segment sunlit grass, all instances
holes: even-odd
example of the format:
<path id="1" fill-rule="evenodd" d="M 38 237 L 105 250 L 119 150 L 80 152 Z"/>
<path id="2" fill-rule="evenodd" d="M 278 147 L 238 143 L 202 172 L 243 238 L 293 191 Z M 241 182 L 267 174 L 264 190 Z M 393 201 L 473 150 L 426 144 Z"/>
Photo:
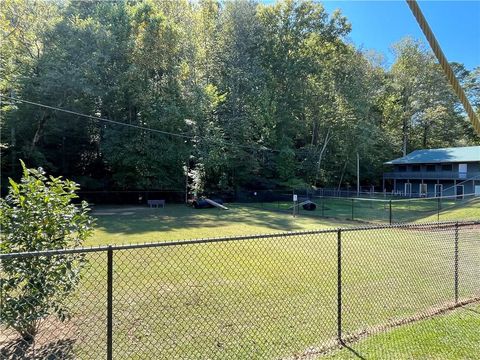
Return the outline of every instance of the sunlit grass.
<path id="1" fill-rule="evenodd" d="M 297 218 L 292 215 L 289 202 L 257 204 L 229 205 L 230 210 L 210 209 L 196 209 L 177 204 L 168 204 L 166 208 L 152 209 L 146 207 L 114 206 L 98 206 L 93 213 L 97 221 L 95 234 L 86 245 L 98 245 L 149 242 L 224 236 L 246 235 L 266 233 L 358 226 L 368 222 L 389 223 L 389 204 L 382 202 L 356 201 L 353 206 L 353 214 L 354 222 L 350 220 L 352 216 L 351 199 L 340 199 L 318 204 L 316 211 L 301 210 Z M 437 213 L 437 204 L 433 199 L 427 202 L 407 200 L 393 203 L 393 222 L 401 221 L 426 222 L 458 220 L 480 220 L 480 198 L 465 203 L 452 201 L 444 203 L 439 217 Z"/>
<path id="2" fill-rule="evenodd" d="M 315 211 L 307 211 L 300 207 L 300 215 L 322 217 L 376 223 L 388 223 L 429 221 L 470 220 L 480 219 L 480 199 L 476 198 L 456 199 L 449 198 L 443 199 L 439 202 L 437 198 L 431 198 L 393 199 L 392 201 L 380 199 L 358 198 L 330 198 L 326 197 L 313 199 L 317 207 Z M 263 209 L 288 212 L 291 212 L 292 202 L 286 201 L 280 201 L 276 202 L 251 204 Z"/>
<path id="3" fill-rule="evenodd" d="M 443 209 L 440 213 L 440 221 L 461 221 L 470 220 L 474 221 L 476 220 L 480 220 L 480 198 L 476 198 L 465 204 L 454 204 L 450 206 Z M 428 221 L 436 221 L 437 217 L 436 215 L 432 215 L 421 220 Z"/>
<path id="4" fill-rule="evenodd" d="M 114 296 L 114 359 L 141 359 L 155 357 L 161 359 L 283 358 L 297 356 L 335 340 L 336 333 L 337 279 L 337 232 L 301 236 L 277 237 L 240 241 L 115 251 L 113 284 Z M 453 300 L 453 279 L 454 237 L 453 230 L 426 230 L 379 229 L 342 233 L 344 333 L 349 334 L 397 319 L 414 315 L 432 307 L 451 305 Z M 87 245 L 99 245 L 152 242 L 198 238 L 359 226 L 363 223 L 302 214 L 295 218 L 289 213 L 229 204 L 230 210 L 197 209 L 168 204 L 165 209 L 151 209 L 144 207 L 96 207 L 93 213 L 97 219 L 96 232 Z M 79 358 L 105 358 L 106 278 L 106 252 L 87 254 L 88 264 L 84 271 L 77 295 L 69 300 L 73 313 L 74 349 Z M 474 241 L 479 233 L 472 229 L 469 236 L 460 235 L 460 298 L 464 299 L 479 294 L 480 280 L 477 269 L 480 265 L 480 250 Z M 471 209 L 450 209 L 460 216 Z"/>
<path id="5" fill-rule="evenodd" d="M 372 336 L 359 342 L 350 345 L 350 349 L 346 348 L 327 357 L 332 360 L 365 358 L 366 359 L 397 359 L 401 360 L 414 359 L 445 359 L 454 360 L 477 359 L 480 351 L 480 305 L 461 307 L 451 312 L 397 328 L 386 333 Z"/>
<path id="6" fill-rule="evenodd" d="M 88 241 L 87 245 L 98 245 L 149 242 L 224 236 L 247 235 L 256 234 L 343 227 L 347 227 L 359 224 L 346 220 L 339 220 L 316 217 L 305 214 L 295 217 L 290 213 L 275 212 L 244 205 L 229 205 L 230 210 L 221 210 L 216 208 L 204 209 L 196 209 L 177 204 L 169 204 L 163 209 L 140 207 L 108 207 L 104 206 L 96 207 L 93 214 L 96 218 L 97 226 L 93 237 Z"/>
<path id="7" fill-rule="evenodd" d="M 337 233 L 258 239 L 254 240 L 117 251 L 114 256 L 114 346 L 118 359 L 145 359 L 154 354 L 159 358 L 179 359 L 192 358 L 247 358 L 251 359 L 280 358 L 303 354 L 335 339 L 336 325 Z M 381 229 L 342 234 L 343 258 L 344 332 L 348 334 L 416 314 L 432 307 L 452 305 L 453 297 L 453 262 L 454 252 L 453 231 Z M 177 240 L 192 238 L 237 235 L 356 226 L 360 223 L 303 215 L 295 218 L 289 213 L 276 212 L 245 206 L 230 206 L 230 210 L 188 208 L 181 205 L 169 205 L 164 209 L 117 207 L 97 207 L 97 231 L 89 244 L 97 245 Z M 93 297 L 91 289 L 105 288 L 105 254 L 89 254 L 89 265 L 79 293 L 78 319 L 90 318 L 88 323 L 82 322 L 79 328 L 90 335 L 90 340 L 76 343 L 78 354 L 90 354 L 93 347 L 98 347 L 99 358 L 103 356 L 105 303 L 103 297 Z M 480 265 L 480 253 L 470 238 L 460 237 L 460 295 L 462 299 L 477 294 L 480 284 L 474 270 Z"/>

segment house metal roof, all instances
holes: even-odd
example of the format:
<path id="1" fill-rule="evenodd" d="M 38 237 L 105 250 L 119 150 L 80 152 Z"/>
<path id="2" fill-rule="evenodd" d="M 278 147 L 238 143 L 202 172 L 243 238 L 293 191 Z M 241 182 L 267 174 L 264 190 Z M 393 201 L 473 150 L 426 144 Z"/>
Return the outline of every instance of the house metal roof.
<path id="1" fill-rule="evenodd" d="M 429 149 L 416 150 L 403 157 L 392 160 L 385 163 L 390 165 L 397 164 L 410 164 L 433 163 L 455 163 L 476 162 L 480 162 L 480 146 L 471 146 L 467 147 L 455 147 L 451 148 Z"/>

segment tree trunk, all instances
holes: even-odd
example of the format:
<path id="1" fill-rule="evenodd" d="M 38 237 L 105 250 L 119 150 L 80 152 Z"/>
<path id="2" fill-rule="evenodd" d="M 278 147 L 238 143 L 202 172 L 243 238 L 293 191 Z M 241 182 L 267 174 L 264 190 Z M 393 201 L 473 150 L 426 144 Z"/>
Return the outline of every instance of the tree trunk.
<path id="1" fill-rule="evenodd" d="M 408 135 L 408 123 L 406 115 L 404 118 L 403 125 L 403 156 L 406 156 L 407 154 Z"/>
<path id="2" fill-rule="evenodd" d="M 340 191 L 341 185 L 341 184 L 343 181 L 343 179 L 346 168 L 348 161 L 348 157 L 347 157 L 344 164 L 342 171 L 341 176 L 338 187 L 338 191 Z"/>
<path id="3" fill-rule="evenodd" d="M 32 155 L 35 148 L 39 141 L 40 141 L 41 137 L 45 124 L 47 120 L 47 117 L 43 111 L 35 133 L 33 138 L 30 150 L 30 156 Z"/>
<path id="4" fill-rule="evenodd" d="M 427 140 L 428 126 L 424 126 L 423 133 L 422 145 L 424 149 L 427 148 Z"/>
<path id="5" fill-rule="evenodd" d="M 319 157 L 317 162 L 317 166 L 315 180 L 315 185 L 317 185 L 319 178 L 321 166 L 322 159 L 327 146 L 331 138 L 330 133 L 330 128 L 329 128 L 325 137 L 322 148 L 320 152 Z"/>

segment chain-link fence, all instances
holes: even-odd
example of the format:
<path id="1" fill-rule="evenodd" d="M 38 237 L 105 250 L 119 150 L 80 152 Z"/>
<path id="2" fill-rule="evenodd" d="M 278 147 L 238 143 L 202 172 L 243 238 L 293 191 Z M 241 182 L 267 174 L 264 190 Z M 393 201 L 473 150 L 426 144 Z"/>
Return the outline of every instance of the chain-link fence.
<path id="1" fill-rule="evenodd" d="M 270 211 L 274 211 L 309 216 L 378 223 L 392 223 L 423 221 L 448 221 L 465 219 L 465 214 L 457 216 L 449 210 L 461 207 L 465 205 L 480 206 L 480 197 L 473 194 L 466 194 L 459 196 L 453 196 L 418 198 L 418 197 L 409 198 L 365 191 L 358 193 L 347 190 L 309 189 L 302 189 L 298 190 L 273 190 L 239 191 L 234 193 L 220 192 L 208 195 L 211 199 L 218 199 L 228 203 L 234 203 L 238 206 L 259 208 Z M 186 193 L 181 191 L 84 191 L 79 193 L 81 199 L 89 202 L 92 206 L 106 204 L 147 206 L 149 200 L 164 200 L 167 204 L 188 202 Z M 293 195 L 297 196 L 298 201 L 293 203 Z M 476 219 L 471 217 L 467 220 Z"/>
<path id="2" fill-rule="evenodd" d="M 266 235 L 209 239 L 26 253 L 0 254 L 2 291 L 0 298 L 2 312 L 0 338 L 1 358 L 24 359 L 148 359 L 311 358 L 374 333 L 384 332 L 397 325 L 431 316 L 445 309 L 480 298 L 480 222 L 384 226 L 300 232 Z M 79 256 L 83 264 L 78 282 L 62 296 L 56 296 L 46 284 L 53 279 L 49 271 L 49 264 L 70 263 Z M 19 336 L 17 331 L 4 325 L 11 320 L 17 325 L 38 318 L 35 337 Z M 40 299 L 56 302 L 70 314 L 61 321 L 51 314 L 56 308 L 42 306 Z M 6 270 L 13 266 L 18 266 L 17 283 L 14 287 Z M 39 304 L 28 304 L 26 313 L 18 310 L 32 299 L 39 299 Z M 380 357 L 384 348 L 377 348 Z"/>
<path id="3" fill-rule="evenodd" d="M 465 219 L 469 215 L 464 213 L 456 215 L 453 210 L 468 206 L 480 208 L 480 197 L 473 194 L 458 196 L 435 197 L 425 198 L 385 198 L 337 197 L 313 195 L 297 195 L 297 202 L 293 203 L 293 194 L 282 192 L 272 192 L 267 194 L 261 193 L 251 197 L 251 201 L 243 204 L 271 211 L 276 211 L 301 215 L 378 223 L 405 223 L 419 221 L 448 221 Z"/>

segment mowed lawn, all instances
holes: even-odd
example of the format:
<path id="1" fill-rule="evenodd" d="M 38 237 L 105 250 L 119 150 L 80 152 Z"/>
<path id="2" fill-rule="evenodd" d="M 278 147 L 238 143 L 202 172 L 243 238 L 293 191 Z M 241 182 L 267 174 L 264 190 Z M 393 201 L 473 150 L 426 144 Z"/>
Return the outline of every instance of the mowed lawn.
<path id="1" fill-rule="evenodd" d="M 440 213 L 440 221 L 480 221 L 480 198 L 474 198 L 474 199 L 464 204 L 454 204 L 444 209 Z M 431 215 L 422 219 L 422 221 L 436 221 L 437 215 Z"/>
<path id="2" fill-rule="evenodd" d="M 313 200 L 317 206 L 316 211 L 305 211 L 300 206 L 300 216 L 308 216 L 327 217 L 331 218 L 353 220 L 361 222 L 382 223 L 389 223 L 391 218 L 392 223 L 404 222 L 464 220 L 471 220 L 480 219 L 480 199 L 469 197 L 468 198 L 455 200 L 450 198 L 444 199 L 439 203 L 437 198 L 433 198 L 419 199 L 415 198 L 409 199 L 393 199 L 391 203 L 391 209 L 389 200 L 361 198 L 357 199 L 349 198 L 317 198 Z M 283 201 L 267 203 L 252 204 L 262 209 L 290 212 L 293 202 Z"/>
<path id="3" fill-rule="evenodd" d="M 113 337 L 114 359 L 238 359 L 292 358 L 315 353 L 334 342 L 336 334 L 337 285 L 337 232 L 280 236 L 229 242 L 194 244 L 115 251 L 113 281 Z M 381 229 L 343 232 L 342 238 L 343 294 L 343 327 L 345 335 L 352 334 L 436 308 L 452 305 L 454 293 L 454 229 L 421 229 Z M 291 214 L 233 205 L 230 210 L 208 209 L 197 210 L 180 205 L 168 205 L 164 210 L 133 207 L 96 207 L 97 229 L 87 245 L 99 245 L 152 242 L 164 242 L 194 238 L 351 227 L 365 224 L 304 215 L 294 218 Z M 67 300 L 72 312 L 72 320 L 64 324 L 45 322 L 36 341 L 38 347 L 60 338 L 71 345 L 78 358 L 101 359 L 106 358 L 106 301 L 107 257 L 105 251 L 86 254 L 87 262 L 76 295 Z M 480 296 L 480 253 L 478 228 L 461 230 L 459 240 L 459 294 L 461 300 Z M 473 217 L 477 210 L 475 206 L 469 209 L 455 208 L 452 216 L 463 216 L 464 212 Z"/>
<path id="4" fill-rule="evenodd" d="M 169 204 L 164 208 L 155 208 L 123 206 L 96 206 L 92 214 L 96 219 L 96 230 L 93 237 L 85 245 L 98 245 L 151 242 L 225 236 L 246 235 L 330 228 L 358 226 L 359 223 L 343 220 L 321 218 L 304 214 L 295 218 L 289 213 L 269 211 L 250 206 L 234 205 L 228 204 L 230 210 L 221 210 L 216 208 L 202 209 L 197 209 L 178 204 Z"/>
<path id="5" fill-rule="evenodd" d="M 476 304 L 465 306 L 431 318 L 396 328 L 388 332 L 371 336 L 366 339 L 350 345 L 350 348 L 345 348 L 325 358 L 332 360 L 363 359 L 396 359 L 401 360 L 414 359 L 475 360 L 480 352 L 480 305 Z"/>
<path id="6" fill-rule="evenodd" d="M 317 352 L 334 341 L 336 336 L 337 282 L 337 232 L 284 236 L 228 242 L 195 244 L 115 251 L 114 256 L 114 357 L 125 359 L 214 359 L 237 358 L 244 359 L 291 358 Z M 348 335 L 436 308 L 451 305 L 454 293 L 454 229 L 421 229 L 386 229 L 351 231 L 342 234 L 342 244 L 344 332 Z M 176 240 L 192 238 L 346 227 L 360 224 L 308 216 L 293 217 L 289 214 L 233 205 L 231 210 L 205 209 L 197 210 L 178 205 L 168 205 L 165 209 L 121 207 L 96 207 L 97 230 L 89 244 L 96 245 Z M 105 325 L 106 253 L 87 254 L 88 262 L 76 297 L 70 299 L 74 315 L 72 321 L 75 337 L 74 349 L 80 358 L 105 358 Z M 461 230 L 460 236 L 459 261 L 460 299 L 480 296 L 478 229 Z"/>
<path id="7" fill-rule="evenodd" d="M 118 206 L 97 206 L 93 213 L 97 221 L 96 231 L 85 245 L 100 245 L 164 241 L 211 237 L 245 235 L 344 227 L 364 226 L 366 222 L 389 222 L 388 207 L 385 203 L 360 201 L 354 204 L 354 221 L 349 220 L 351 216 L 351 203 L 346 200 L 331 200 L 327 205 L 318 207 L 315 211 L 309 212 L 302 210 L 298 216 L 294 218 L 288 209 L 291 203 L 274 203 L 254 206 L 246 205 L 229 204 L 230 210 L 210 209 L 196 209 L 178 204 L 168 204 L 166 208 L 152 209 L 146 207 Z M 433 202 L 406 201 L 396 202 L 393 207 L 393 221 L 430 222 L 437 221 L 437 205 Z M 480 199 L 475 199 L 464 203 L 452 201 L 444 204 L 444 208 L 440 213 L 440 221 L 480 220 Z M 279 207 L 285 211 L 277 211 Z"/>

